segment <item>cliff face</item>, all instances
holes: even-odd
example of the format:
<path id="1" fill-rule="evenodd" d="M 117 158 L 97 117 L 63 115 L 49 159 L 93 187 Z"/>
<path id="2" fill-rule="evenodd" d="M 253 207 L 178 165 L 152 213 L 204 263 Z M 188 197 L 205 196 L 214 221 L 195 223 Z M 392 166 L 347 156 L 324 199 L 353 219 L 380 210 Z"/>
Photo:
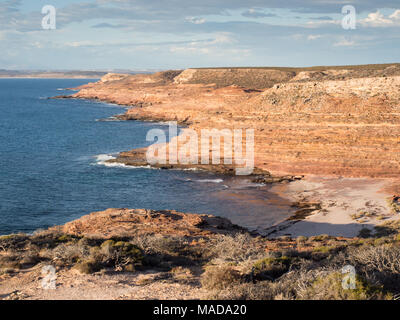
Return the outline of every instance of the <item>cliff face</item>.
<path id="1" fill-rule="evenodd" d="M 176 120 L 196 130 L 204 128 L 230 129 L 237 128 L 253 128 L 255 132 L 255 167 L 275 173 L 386 177 L 398 177 L 400 172 L 400 117 L 400 67 L 396 65 L 340 67 L 297 69 L 284 68 L 258 69 L 189 69 L 182 72 L 172 71 L 150 75 L 123 76 L 116 79 L 84 86 L 74 97 L 83 98 L 93 98 L 125 105 L 132 105 L 125 115 L 124 119 L 155 120 Z"/>

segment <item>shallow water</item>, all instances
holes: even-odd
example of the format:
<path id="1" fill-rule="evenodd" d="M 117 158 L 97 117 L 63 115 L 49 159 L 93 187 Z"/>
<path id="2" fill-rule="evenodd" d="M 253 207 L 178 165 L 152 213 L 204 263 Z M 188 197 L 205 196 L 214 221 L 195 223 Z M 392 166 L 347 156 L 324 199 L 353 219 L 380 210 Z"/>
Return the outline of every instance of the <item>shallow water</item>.
<path id="1" fill-rule="evenodd" d="M 107 165 L 104 161 L 119 152 L 149 145 L 145 139 L 147 131 L 153 128 L 167 129 L 166 125 L 131 121 L 114 121 L 113 116 L 124 112 L 124 107 L 83 100 L 68 99 L 54 100 L 47 97 L 63 94 L 62 88 L 74 87 L 89 82 L 89 80 L 53 79 L 0 79 L 0 235 L 15 232 L 28 232 L 73 220 L 91 212 L 114 207 L 164 209 L 174 209 L 187 212 L 208 213 L 230 218 L 233 222 L 252 229 L 267 227 L 288 217 L 288 204 L 269 191 L 267 186 L 251 184 L 245 179 L 226 177 L 198 171 L 159 170 L 144 168 L 129 168 L 119 165 Z"/>

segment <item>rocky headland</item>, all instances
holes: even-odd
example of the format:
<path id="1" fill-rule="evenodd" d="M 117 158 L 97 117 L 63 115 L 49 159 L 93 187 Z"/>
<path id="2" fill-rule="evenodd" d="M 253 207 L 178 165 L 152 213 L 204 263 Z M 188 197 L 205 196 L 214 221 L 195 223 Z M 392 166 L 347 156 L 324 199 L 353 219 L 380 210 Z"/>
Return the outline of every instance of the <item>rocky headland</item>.
<path id="1" fill-rule="evenodd" d="M 163 121 L 176 121 L 180 124 L 196 130 L 211 128 L 242 129 L 251 128 L 255 130 L 255 167 L 273 174 L 284 174 L 299 175 L 308 174 L 356 177 L 399 177 L 400 168 L 399 123 L 399 113 L 400 65 L 374 65 L 353 67 L 296 69 L 284 68 L 192 69 L 162 72 L 150 75 L 108 75 L 98 82 L 82 86 L 79 91 L 70 97 L 76 98 L 95 99 L 132 107 L 120 118 L 130 120 Z M 129 154 L 122 153 L 123 161 L 129 162 Z"/>
<path id="2" fill-rule="evenodd" d="M 294 229 L 291 222 L 273 229 L 292 236 L 315 233 L 323 229 L 334 235 L 357 235 L 361 225 L 369 229 L 385 220 L 398 219 L 386 201 L 399 190 L 400 148 L 399 140 L 400 126 L 400 64 L 355 66 L 298 68 L 225 68 L 174 70 L 140 75 L 109 74 L 96 83 L 90 83 L 79 88 L 78 92 L 65 98 L 94 99 L 130 107 L 126 112 L 118 117 L 125 120 L 160 121 L 174 121 L 186 128 L 200 132 L 204 129 L 254 129 L 254 169 L 250 179 L 259 183 L 292 182 L 276 188 L 295 203 L 309 203 L 314 210 L 302 210 L 308 213 L 294 215 L 306 219 Z M 146 148 L 121 152 L 117 158 L 108 161 L 135 166 L 147 166 Z M 220 165 L 184 164 L 154 164 L 157 168 L 198 168 L 225 174 L 235 174 L 235 165 L 225 165 L 222 158 Z M 182 134 L 172 140 L 178 147 L 187 142 Z M 318 208 L 312 205 L 319 202 Z M 168 143 L 165 147 L 168 155 Z M 209 148 L 210 157 L 213 150 Z"/>
<path id="3" fill-rule="evenodd" d="M 292 217 L 260 234 L 251 233 L 223 218 L 168 210 L 158 211 L 143 209 L 114 209 L 93 213 L 71 222 L 29 235 L 19 234 L 0 237 L 0 299 L 327 299 L 396 299 L 399 291 L 400 197 L 396 196 L 400 189 L 399 177 L 400 155 L 400 64 L 384 65 L 299 68 L 224 68 L 175 70 L 141 75 L 107 74 L 100 81 L 81 86 L 75 94 L 58 98 L 94 99 L 130 107 L 119 119 L 147 121 L 177 121 L 184 129 L 254 129 L 255 151 L 255 168 L 249 179 L 258 183 L 271 184 L 271 191 L 290 200 L 295 209 Z M 146 148 L 121 152 L 117 158 L 109 161 L 132 166 L 147 166 Z M 225 174 L 234 174 L 235 165 L 170 164 L 155 165 L 160 169 L 193 167 Z M 355 267 L 357 290 L 344 290 L 342 286 L 342 267 L 349 264 Z M 54 288 L 43 290 L 48 274 L 42 272 L 47 265 L 54 266 L 56 273 Z M 179 135 L 170 142 L 184 143 Z"/>

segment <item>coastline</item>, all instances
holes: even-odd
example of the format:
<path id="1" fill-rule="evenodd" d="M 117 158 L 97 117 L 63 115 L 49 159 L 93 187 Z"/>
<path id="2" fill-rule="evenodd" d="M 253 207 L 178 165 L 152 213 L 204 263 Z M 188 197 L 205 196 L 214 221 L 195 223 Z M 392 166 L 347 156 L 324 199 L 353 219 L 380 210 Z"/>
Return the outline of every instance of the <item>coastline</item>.
<path id="1" fill-rule="evenodd" d="M 190 213 L 171 210 L 158 210 L 117 208 L 88 214 L 65 224 L 28 234 L 11 234 L 0 238 L 0 299 L 10 300 L 61 299 L 281 299 L 295 299 L 314 298 L 315 284 L 337 274 L 339 284 L 341 280 L 341 268 L 370 250 L 390 250 L 398 248 L 400 224 L 397 200 L 391 195 L 399 190 L 397 177 L 377 177 L 343 176 L 326 173 L 323 168 L 321 175 L 304 172 L 300 167 L 295 173 L 275 170 L 271 173 L 266 165 L 256 169 L 253 176 L 244 177 L 254 184 L 267 184 L 273 196 L 269 200 L 279 206 L 279 202 L 292 205 L 293 215 L 269 228 L 253 232 L 227 219 L 209 214 Z M 189 116 L 186 112 L 175 114 L 176 109 L 161 116 L 150 112 L 152 105 L 127 109 L 126 119 L 175 120 L 199 131 L 207 121 L 200 119 L 202 112 Z M 146 164 L 144 155 L 145 149 L 137 149 L 119 153 L 116 159 L 101 158 L 105 165 L 141 166 Z M 52 265 L 57 275 L 53 290 L 43 290 L 43 269 Z M 354 298 L 391 299 L 390 291 L 381 290 L 376 292 L 362 292 Z M 230 177 L 235 167 L 208 166 L 203 169 Z M 157 169 L 189 170 L 189 167 L 168 165 Z M 80 91 L 70 96 L 75 99 L 89 98 Z M 99 83 L 86 85 L 95 91 Z M 306 277 L 314 271 L 319 277 Z M 96 100 L 109 103 L 99 95 Z M 258 164 L 264 160 L 256 153 Z M 358 264 L 356 269 L 362 271 L 363 264 Z M 111 99 L 115 105 L 122 101 Z M 111 93 L 103 90 L 104 97 Z M 302 292 L 299 283 L 305 288 Z"/>
<path id="2" fill-rule="evenodd" d="M 289 235 L 294 237 L 306 234 L 315 236 L 318 232 L 339 236 L 354 237 L 358 235 L 361 230 L 366 228 L 372 230 L 384 220 L 390 221 L 397 218 L 384 203 L 389 194 L 381 195 L 377 191 L 392 183 L 397 183 L 392 174 L 380 176 L 376 174 L 367 173 L 359 174 L 344 174 L 350 179 L 362 179 L 359 184 L 353 182 L 352 187 L 353 192 L 363 191 L 366 184 L 375 187 L 367 192 L 370 199 L 366 199 L 364 204 L 360 203 L 358 197 L 345 197 L 327 192 L 335 182 L 338 190 L 343 179 L 341 174 L 324 173 L 324 169 L 317 173 L 305 171 L 301 169 L 297 171 L 273 170 L 273 174 L 262 165 L 257 167 L 251 177 L 253 182 L 271 184 L 275 187 L 275 183 L 289 182 L 288 187 L 282 196 L 292 200 L 294 206 L 298 206 L 295 214 L 290 218 L 266 231 L 269 235 L 276 237 L 284 235 Z M 240 101 L 243 93 L 247 94 L 247 100 L 260 94 L 260 90 L 248 91 L 239 87 L 216 88 L 212 85 L 192 84 L 171 84 L 163 78 L 162 83 L 158 83 L 162 73 L 151 75 L 129 76 L 129 87 L 124 81 L 126 75 L 119 76 L 114 74 L 96 83 L 90 83 L 77 88 L 78 92 L 69 96 L 59 96 L 55 98 L 71 98 L 88 99 L 120 105 L 126 108 L 130 107 L 125 114 L 116 116 L 119 120 L 133 120 L 158 122 L 175 121 L 180 125 L 196 130 L 209 127 L 202 119 L 202 112 L 193 112 L 191 96 L 198 96 L 205 89 L 208 95 L 209 104 L 215 109 L 215 104 L 223 110 L 227 107 L 217 99 L 228 96 Z M 144 167 L 149 166 L 144 156 L 146 148 L 121 152 L 115 159 L 107 160 L 110 163 Z M 217 173 L 231 175 L 235 169 L 231 166 L 217 165 L 172 165 L 168 164 L 154 166 L 161 169 L 187 169 L 192 167 Z M 350 217 L 365 209 L 368 201 L 380 204 L 379 214 L 381 221 L 377 221 L 375 213 L 361 222 Z M 180 110 L 174 108 L 172 112 L 160 113 L 161 108 L 168 108 L 171 95 L 178 98 L 176 104 L 181 103 Z M 314 197 L 305 196 L 306 190 L 316 182 L 324 191 Z M 329 204 L 337 203 L 343 200 L 347 201 L 347 209 L 343 211 L 339 204 L 333 207 L 335 212 L 326 208 Z M 137 91 L 135 96 L 124 94 L 127 88 Z M 372 211 L 377 211 L 376 207 L 367 206 Z M 156 96 L 149 92 L 159 92 Z M 225 120 L 224 125 L 231 127 Z M 179 78 L 183 76 L 179 75 L 173 79 Z M 299 190 L 292 190 L 300 186 Z M 381 180 L 386 176 L 387 180 Z M 190 102 L 187 106 L 185 101 Z"/>
<path id="3" fill-rule="evenodd" d="M 295 171 L 282 169 L 269 171 L 269 166 L 273 169 L 274 165 L 268 166 L 262 165 L 256 149 L 256 169 L 250 178 L 255 182 L 260 183 L 272 184 L 276 190 L 275 183 L 290 182 L 282 195 L 292 201 L 294 206 L 299 205 L 293 217 L 273 227 L 267 234 L 278 236 L 285 235 L 300 236 L 303 232 L 308 235 L 314 235 L 318 232 L 349 237 L 356 237 L 361 230 L 366 228 L 372 230 L 384 220 L 397 219 L 396 215 L 392 215 L 385 201 L 390 194 L 379 195 L 378 190 L 388 185 L 398 183 L 397 176 L 390 174 L 382 175 L 366 171 L 359 173 L 351 169 L 350 173 L 343 174 L 331 172 L 324 172 L 323 168 L 309 172 L 303 168 Z M 200 105 L 208 105 L 207 110 L 222 110 L 217 112 L 212 112 L 216 118 L 213 123 L 226 113 L 225 108 L 233 108 L 226 104 L 249 99 L 254 100 L 263 90 L 248 90 L 235 86 L 218 88 L 213 85 L 195 84 L 185 84 L 185 71 L 174 78 L 174 84 L 164 79 L 162 73 L 151 75 L 126 76 L 113 74 L 96 83 L 90 83 L 77 88 L 78 92 L 70 96 L 59 96 L 59 98 L 77 98 L 90 99 L 119 105 L 129 108 L 125 114 L 117 116 L 119 120 L 131 120 L 163 122 L 172 121 L 198 131 L 203 128 L 209 128 L 210 124 L 202 120 L 204 112 L 194 110 L 192 97 L 200 97 Z M 366 184 L 375 187 L 367 192 L 370 199 L 365 199 L 365 204 L 361 203 L 357 197 L 345 197 L 328 191 L 336 183 L 336 189 L 341 190 L 341 184 L 346 178 L 341 177 L 346 177 L 360 182 L 351 184 L 354 192 L 363 191 Z M 146 149 L 138 149 L 122 152 L 115 158 L 108 162 L 132 166 L 149 166 L 144 156 Z M 229 175 L 233 173 L 234 168 L 230 166 L 216 165 L 197 165 L 196 168 Z M 381 220 L 377 220 L 374 213 L 363 222 L 352 219 L 351 216 L 366 209 L 379 212 Z M 305 196 L 307 190 L 316 182 L 324 191 L 312 198 Z M 156 165 L 157 168 L 166 169 L 178 168 L 186 169 L 194 165 Z M 326 208 L 329 204 L 348 202 L 346 211 L 338 205 L 334 206 L 335 212 Z M 229 122 L 223 120 L 223 124 L 217 124 L 216 128 L 231 127 Z M 379 211 L 373 206 L 364 206 L 368 201 L 379 204 Z M 172 106 L 170 99 L 177 99 L 175 104 L 179 104 L 179 108 Z M 207 98 L 203 103 L 202 97 L 205 93 Z M 336 85 L 347 85 L 344 81 Z M 134 91 L 127 96 L 127 90 Z M 257 122 L 252 122 L 254 126 L 258 127 Z M 297 186 L 301 186 L 298 190 L 293 191 Z M 273 86 L 278 88 L 283 84 Z M 236 120 L 232 125 L 238 125 Z M 372 124 L 366 123 L 367 128 Z M 351 123 L 345 125 L 352 127 Z"/>

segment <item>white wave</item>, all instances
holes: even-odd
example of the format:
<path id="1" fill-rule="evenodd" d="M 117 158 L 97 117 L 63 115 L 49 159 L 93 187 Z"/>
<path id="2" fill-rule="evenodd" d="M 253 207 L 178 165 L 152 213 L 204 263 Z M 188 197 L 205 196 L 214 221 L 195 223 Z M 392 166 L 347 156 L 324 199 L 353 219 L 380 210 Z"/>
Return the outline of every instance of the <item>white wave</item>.
<path id="1" fill-rule="evenodd" d="M 120 122 L 123 120 L 118 119 L 120 118 L 114 117 L 110 117 L 108 118 L 97 119 L 94 121 L 99 122 Z"/>
<path id="2" fill-rule="evenodd" d="M 195 180 L 198 182 L 213 183 L 220 183 L 224 181 L 223 179 L 201 179 L 199 180 Z"/>
<path id="3" fill-rule="evenodd" d="M 110 163 L 106 162 L 105 164 L 104 162 L 104 166 L 109 167 L 114 167 L 130 169 L 156 169 L 158 168 L 154 168 L 149 165 L 145 166 L 135 166 L 127 165 L 122 163 L 118 163 L 114 162 Z"/>
<path id="4" fill-rule="evenodd" d="M 159 169 L 157 168 L 151 167 L 150 165 L 144 166 L 135 166 L 127 165 L 122 163 L 112 162 L 106 162 L 109 160 L 116 159 L 116 157 L 109 154 L 102 154 L 96 156 L 96 165 L 102 165 L 108 167 L 115 167 L 131 169 Z"/>
<path id="5" fill-rule="evenodd" d="M 99 154 L 101 155 L 97 155 L 96 158 L 97 162 L 104 162 L 110 160 L 115 159 L 115 157 L 109 154 Z"/>
<path id="6" fill-rule="evenodd" d="M 61 88 L 57 88 L 57 91 L 63 91 L 68 89 Z"/>

